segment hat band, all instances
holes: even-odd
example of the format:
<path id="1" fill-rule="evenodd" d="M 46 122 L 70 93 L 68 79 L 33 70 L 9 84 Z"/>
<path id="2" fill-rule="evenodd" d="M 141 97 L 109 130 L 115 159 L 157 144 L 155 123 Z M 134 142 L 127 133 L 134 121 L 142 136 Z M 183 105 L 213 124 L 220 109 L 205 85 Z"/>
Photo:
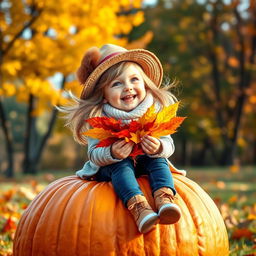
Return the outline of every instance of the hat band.
<path id="1" fill-rule="evenodd" d="M 97 66 L 98 66 L 102 63 L 106 61 L 108 59 L 112 57 L 121 53 L 122 52 L 115 52 L 113 53 L 109 55 L 108 55 L 99 62 Z"/>

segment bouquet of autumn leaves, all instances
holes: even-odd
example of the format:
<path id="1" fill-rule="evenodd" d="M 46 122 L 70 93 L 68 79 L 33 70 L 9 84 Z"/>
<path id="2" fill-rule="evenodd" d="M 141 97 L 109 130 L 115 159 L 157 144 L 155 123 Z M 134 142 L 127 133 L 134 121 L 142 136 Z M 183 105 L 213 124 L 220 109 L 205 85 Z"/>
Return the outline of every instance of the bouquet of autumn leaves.
<path id="1" fill-rule="evenodd" d="M 95 117 L 84 120 L 89 123 L 93 128 L 86 131 L 83 134 L 89 137 L 100 140 L 96 147 L 105 147 L 109 146 L 119 139 L 124 139 L 126 142 L 133 141 L 135 144 L 131 153 L 130 156 L 134 158 L 139 155 L 145 154 L 144 153 L 140 145 L 141 139 L 144 135 L 149 135 L 159 139 L 162 136 L 170 135 L 176 132 L 177 128 L 179 127 L 186 117 L 181 117 L 175 116 L 178 108 L 179 102 L 178 102 L 167 107 L 163 107 L 163 108 L 160 112 L 156 112 L 155 105 L 153 105 L 146 111 L 144 115 L 137 120 L 133 120 L 128 124 L 122 124 L 122 121 L 109 117 Z"/>

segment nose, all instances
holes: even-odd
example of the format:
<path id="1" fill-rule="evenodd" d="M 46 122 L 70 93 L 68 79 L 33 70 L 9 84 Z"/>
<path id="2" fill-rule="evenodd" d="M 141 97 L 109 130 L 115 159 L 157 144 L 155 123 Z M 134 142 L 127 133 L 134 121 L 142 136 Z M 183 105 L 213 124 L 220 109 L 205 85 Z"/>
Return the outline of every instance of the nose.
<path id="1" fill-rule="evenodd" d="M 132 84 L 128 81 L 126 82 L 125 83 L 124 90 L 127 91 L 131 91 L 132 89 Z"/>

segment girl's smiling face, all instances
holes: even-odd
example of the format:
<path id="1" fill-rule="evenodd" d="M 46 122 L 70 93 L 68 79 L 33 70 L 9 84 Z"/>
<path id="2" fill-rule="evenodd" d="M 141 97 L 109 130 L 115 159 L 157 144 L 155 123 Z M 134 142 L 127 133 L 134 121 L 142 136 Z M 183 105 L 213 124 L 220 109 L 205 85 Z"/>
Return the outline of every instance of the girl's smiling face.
<path id="1" fill-rule="evenodd" d="M 136 66 L 136 64 L 130 64 L 125 68 L 121 74 L 104 87 L 104 102 L 107 103 L 116 108 L 128 112 L 132 110 L 138 106 L 144 99 L 146 95 L 146 91 L 144 81 L 141 74 L 139 69 Z"/>

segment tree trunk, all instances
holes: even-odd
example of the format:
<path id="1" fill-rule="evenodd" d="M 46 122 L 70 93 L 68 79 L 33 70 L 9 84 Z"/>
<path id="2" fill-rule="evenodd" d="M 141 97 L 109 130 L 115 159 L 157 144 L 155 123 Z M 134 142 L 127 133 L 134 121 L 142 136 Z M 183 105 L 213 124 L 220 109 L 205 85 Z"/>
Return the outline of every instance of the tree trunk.
<path id="1" fill-rule="evenodd" d="M 6 177 L 13 177 L 14 175 L 14 159 L 13 161 L 14 152 L 12 144 L 12 141 L 10 133 L 8 129 L 7 120 L 5 113 L 3 104 L 1 98 L 0 99 L 0 118 L 2 126 L 3 132 L 5 139 L 5 143 L 7 159 L 8 164 L 7 168 L 4 173 L 5 173 Z"/>
<path id="2" fill-rule="evenodd" d="M 52 112 L 47 131 L 42 138 L 38 146 L 37 139 L 38 137 L 36 128 L 35 127 L 36 118 L 32 116 L 32 112 L 34 108 L 34 101 L 35 99 L 33 95 L 30 95 L 28 112 L 27 121 L 27 127 L 25 143 L 25 155 L 23 167 L 23 173 L 25 173 L 36 174 L 38 170 L 38 165 L 40 161 L 42 154 L 47 142 L 50 137 L 57 117 L 58 111 L 55 107 L 52 111 Z M 64 89 L 65 86 L 66 78 L 63 76 L 60 89 Z"/>
<path id="3" fill-rule="evenodd" d="M 35 97 L 31 94 L 30 93 L 29 98 L 27 116 L 27 121 L 25 134 L 24 145 L 24 152 L 23 169 L 23 173 L 26 174 L 36 174 L 35 164 L 33 162 L 33 155 L 36 150 L 36 146 L 35 135 L 34 133 L 35 129 L 33 129 L 35 126 L 36 119 L 35 118 L 32 114 L 34 107 L 35 101 Z"/>
<path id="4" fill-rule="evenodd" d="M 188 165 L 188 161 L 187 150 L 187 141 L 186 136 L 183 136 L 182 140 L 181 141 L 181 165 L 184 166 Z"/>
<path id="5" fill-rule="evenodd" d="M 35 156 L 34 160 L 33 158 L 36 168 L 39 163 L 44 149 L 48 140 L 50 137 L 56 120 L 58 111 L 57 109 L 53 109 L 51 117 L 48 128 L 47 132 L 44 135 L 42 139 L 38 149 L 35 155 Z"/>
<path id="6" fill-rule="evenodd" d="M 253 157 L 252 160 L 253 158 L 252 163 L 254 166 L 256 163 L 256 137 L 254 137 L 253 148 Z"/>

